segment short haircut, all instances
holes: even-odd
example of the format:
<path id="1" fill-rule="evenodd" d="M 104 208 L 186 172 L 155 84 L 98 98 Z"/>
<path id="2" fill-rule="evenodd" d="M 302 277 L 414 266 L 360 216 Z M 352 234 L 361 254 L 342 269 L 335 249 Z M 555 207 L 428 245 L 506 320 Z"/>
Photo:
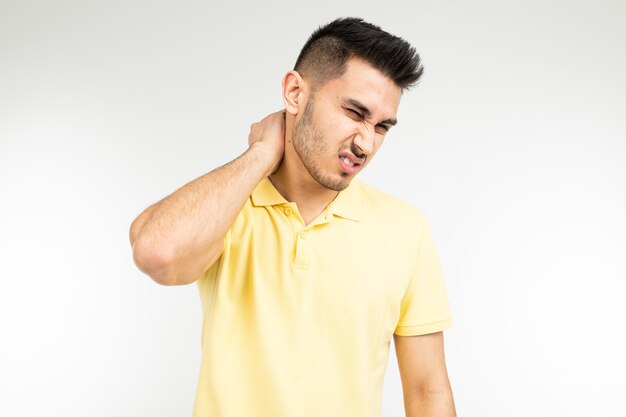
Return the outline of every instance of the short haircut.
<path id="1" fill-rule="evenodd" d="M 315 30 L 304 45 L 297 59 L 294 69 L 304 77 L 311 77 L 314 88 L 319 88 L 327 81 L 341 77 L 345 71 L 347 61 L 352 58 L 359 58 L 367 62 L 394 82 L 402 91 L 416 85 L 423 73 L 423 67 L 419 56 L 414 47 L 406 41 L 383 30 L 378 26 L 369 23 L 359 18 L 339 18 Z"/>

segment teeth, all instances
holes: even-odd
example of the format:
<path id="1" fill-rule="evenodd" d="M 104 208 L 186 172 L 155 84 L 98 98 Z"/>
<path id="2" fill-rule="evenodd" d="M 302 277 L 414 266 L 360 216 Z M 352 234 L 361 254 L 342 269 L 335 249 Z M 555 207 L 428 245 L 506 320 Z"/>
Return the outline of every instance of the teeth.
<path id="1" fill-rule="evenodd" d="M 342 161 L 347 165 L 351 167 L 355 166 L 354 165 L 347 157 L 343 157 Z"/>

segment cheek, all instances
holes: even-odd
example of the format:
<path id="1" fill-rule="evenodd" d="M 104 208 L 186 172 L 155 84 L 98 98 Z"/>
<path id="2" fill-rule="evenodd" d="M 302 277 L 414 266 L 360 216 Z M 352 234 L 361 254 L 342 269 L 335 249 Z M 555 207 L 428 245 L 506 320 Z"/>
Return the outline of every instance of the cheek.
<path id="1" fill-rule="evenodd" d="M 350 124 L 345 118 L 335 112 L 331 113 L 319 119 L 318 122 L 319 129 L 334 138 L 341 135 L 342 132 L 345 132 Z"/>

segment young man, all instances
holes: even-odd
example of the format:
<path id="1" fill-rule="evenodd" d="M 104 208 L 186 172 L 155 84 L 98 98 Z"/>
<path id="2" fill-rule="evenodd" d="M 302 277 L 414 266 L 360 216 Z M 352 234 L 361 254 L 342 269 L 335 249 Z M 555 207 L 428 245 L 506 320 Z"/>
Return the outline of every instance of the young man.
<path id="1" fill-rule="evenodd" d="M 371 417 L 380 415 L 383 378 L 392 334 L 399 364 L 407 416 L 449 417 L 456 415 L 445 363 L 442 331 L 452 324 L 434 240 L 424 215 L 411 206 L 355 180 L 355 176 L 371 161 L 394 123 L 402 91 L 417 82 L 423 71 L 416 51 L 406 42 L 360 19 L 339 19 L 315 31 L 303 48 L 293 70 L 286 73 L 281 86 L 285 108 L 251 125 L 248 150 L 235 160 L 191 182 L 144 211 L 131 225 L 130 235 L 136 265 L 161 285 L 179 285 L 197 282 L 203 306 L 202 362 L 193 417 Z"/>

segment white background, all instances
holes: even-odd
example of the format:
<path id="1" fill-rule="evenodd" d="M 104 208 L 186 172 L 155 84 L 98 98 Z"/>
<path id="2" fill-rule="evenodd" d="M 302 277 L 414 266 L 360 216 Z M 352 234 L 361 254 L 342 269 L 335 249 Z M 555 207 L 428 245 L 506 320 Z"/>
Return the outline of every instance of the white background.
<path id="1" fill-rule="evenodd" d="M 360 16 L 415 44 L 427 70 L 421 84 L 403 97 L 397 125 L 361 179 L 421 208 L 431 221 L 440 253 L 454 316 L 454 327 L 446 333 L 447 360 L 459 417 L 625 416 L 626 345 L 624 338 L 626 259 L 626 6 L 620 1 L 352 1 L 280 2 L 120 1 L 94 2 L 61 0 L 0 2 L 0 416 L 191 416 L 200 362 L 200 302 L 196 286 L 161 287 L 139 272 L 132 263 L 128 234 L 130 223 L 146 206 L 245 151 L 249 124 L 280 108 L 280 79 L 292 66 L 305 39 L 318 26 L 340 16 Z M 383 416 L 403 416 L 401 387 L 392 345 L 384 389 Z"/>

